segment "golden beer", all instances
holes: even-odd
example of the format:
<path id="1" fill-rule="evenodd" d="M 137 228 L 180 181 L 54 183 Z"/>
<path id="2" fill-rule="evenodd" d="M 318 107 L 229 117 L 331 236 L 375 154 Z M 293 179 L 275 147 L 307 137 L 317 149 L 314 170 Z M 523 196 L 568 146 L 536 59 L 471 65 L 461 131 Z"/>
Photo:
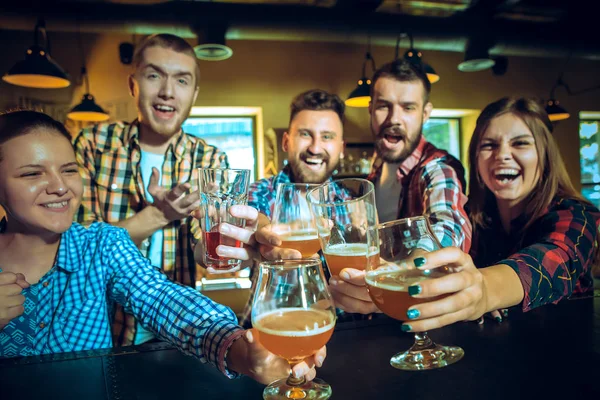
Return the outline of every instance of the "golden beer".
<path id="1" fill-rule="evenodd" d="M 339 275 L 342 269 L 347 268 L 351 268 L 360 270 L 364 270 L 368 265 L 375 269 L 379 262 L 379 253 L 373 249 L 367 257 L 368 251 L 367 244 L 357 243 L 351 243 L 349 244 L 339 244 L 328 246 L 324 252 L 324 253 L 331 275 Z"/>
<path id="2" fill-rule="evenodd" d="M 289 308 L 270 312 L 260 315 L 253 323 L 254 327 L 258 333 L 258 340 L 269 351 L 286 359 L 292 363 L 300 362 L 305 358 L 314 354 L 328 342 L 333 332 L 335 321 L 332 313 L 317 309 Z"/>
<path id="3" fill-rule="evenodd" d="M 320 250 L 320 241 L 316 230 L 298 230 L 300 231 L 289 232 L 278 234 L 282 242 L 280 247 L 293 249 L 297 250 L 301 253 L 303 258 L 306 258 L 312 256 Z"/>
<path id="4" fill-rule="evenodd" d="M 423 276 L 423 271 L 415 270 L 391 270 L 387 268 L 383 268 L 368 272 L 366 276 L 366 282 L 368 291 L 371 298 L 375 304 L 383 313 L 395 319 L 402 321 L 408 321 L 407 313 L 408 309 L 414 305 L 434 301 L 445 297 L 448 295 L 443 295 L 424 299 L 411 297 L 408 293 L 408 287 L 425 280 L 444 276 L 440 273 L 433 270 L 429 276 Z"/>

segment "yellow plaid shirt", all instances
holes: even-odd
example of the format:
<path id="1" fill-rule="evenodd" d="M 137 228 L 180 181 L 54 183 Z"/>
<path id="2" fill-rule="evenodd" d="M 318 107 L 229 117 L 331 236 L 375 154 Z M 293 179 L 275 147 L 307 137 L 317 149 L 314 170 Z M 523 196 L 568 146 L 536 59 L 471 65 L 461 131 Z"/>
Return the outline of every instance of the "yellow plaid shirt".
<path id="1" fill-rule="evenodd" d="M 130 124 L 122 122 L 110 124 L 106 123 L 92 126 L 81 131 L 74 140 L 76 155 L 83 181 L 83 192 L 82 203 L 76 215 L 76 221 L 86 225 L 96 221 L 114 223 L 131 217 L 148 205 L 140 168 L 141 151 L 139 143 L 139 124 L 137 120 Z M 181 132 L 167 150 L 161 173 L 161 185 L 170 189 L 181 183 L 190 182 L 195 191 L 197 187 L 197 168 L 228 168 L 228 163 L 226 155 L 197 137 Z M 194 287 L 196 280 L 196 265 L 193 253 L 193 248 L 200 233 L 198 221 L 191 217 L 174 221 L 163 228 L 164 239 L 163 246 L 163 270 L 171 280 Z M 124 320 L 117 309 L 113 331 L 115 345 L 126 345 L 132 343 L 136 325 L 130 316 Z M 146 239 L 139 249 L 144 256 L 148 256 L 149 243 Z"/>

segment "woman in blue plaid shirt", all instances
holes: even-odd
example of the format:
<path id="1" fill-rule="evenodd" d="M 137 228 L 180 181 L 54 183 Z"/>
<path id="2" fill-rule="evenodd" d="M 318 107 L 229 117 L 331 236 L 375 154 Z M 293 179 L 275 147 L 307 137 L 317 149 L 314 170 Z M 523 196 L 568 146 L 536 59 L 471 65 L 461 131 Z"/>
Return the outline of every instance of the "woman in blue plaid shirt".
<path id="1" fill-rule="evenodd" d="M 19 111 L 0 115 L 0 203 L 8 216 L 0 222 L 0 358 L 105 348 L 112 347 L 109 317 L 109 302 L 118 302 L 159 338 L 172 343 L 185 353 L 214 365 L 229 377 L 245 374 L 265 384 L 288 375 L 289 367 L 286 361 L 270 353 L 254 340 L 251 332 L 239 327 L 234 314 L 229 308 L 213 302 L 193 289 L 172 282 L 142 256 L 124 229 L 101 223 L 94 223 L 87 229 L 72 221 L 81 200 L 82 183 L 68 133 L 62 124 L 41 113 L 30 111 Z M 325 356 L 324 348 L 313 357 L 294 367 L 294 374 L 312 379 L 315 374 L 314 365 L 320 366 Z"/>

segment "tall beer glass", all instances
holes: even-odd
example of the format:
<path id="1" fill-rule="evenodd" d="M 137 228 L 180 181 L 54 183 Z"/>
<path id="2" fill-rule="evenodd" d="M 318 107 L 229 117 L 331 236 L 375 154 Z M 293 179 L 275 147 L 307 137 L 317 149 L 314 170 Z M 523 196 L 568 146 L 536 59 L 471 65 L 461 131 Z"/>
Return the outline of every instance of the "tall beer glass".
<path id="1" fill-rule="evenodd" d="M 267 350 L 288 360 L 291 367 L 314 354 L 327 343 L 332 334 L 335 323 L 335 308 L 327 287 L 318 259 L 300 259 L 298 260 L 281 260 L 264 262 L 260 264 L 259 276 L 251 313 L 252 323 L 258 334 L 258 340 Z M 332 393 L 330 385 L 319 379 L 308 382 L 303 378 L 295 378 L 291 373 L 288 378 L 273 382 L 264 389 L 263 399 L 328 399 Z"/>
<path id="2" fill-rule="evenodd" d="M 377 265 L 379 260 L 378 233 L 376 228 L 378 220 L 375 204 L 374 185 L 370 182 L 363 179 L 348 178 L 335 181 L 319 186 L 308 193 L 307 197 L 316 222 L 322 249 L 331 275 L 338 275 L 343 268 L 351 268 L 364 270 L 368 264 Z"/>
<path id="3" fill-rule="evenodd" d="M 221 235 L 219 228 L 220 223 L 228 223 L 235 226 L 245 227 L 245 219 L 235 218 L 230 214 L 230 207 L 234 205 L 246 205 L 250 170 L 238 169 L 225 169 L 199 168 L 199 187 L 202 215 L 200 222 L 201 228 L 204 233 L 205 249 L 202 255 L 204 265 L 218 269 L 230 269 L 241 265 L 241 260 L 225 258 L 218 255 L 216 249 L 220 245 L 235 247 L 242 247 L 242 243 L 231 238 Z"/>
<path id="4" fill-rule="evenodd" d="M 428 279 L 438 278 L 451 273 L 446 267 L 429 270 L 421 270 L 414 265 L 414 259 L 427 253 L 442 248 L 432 231 L 427 219 L 421 216 L 393 221 L 379 225 L 378 229 L 380 241 L 380 265 L 367 265 L 366 282 L 370 297 L 381 311 L 392 318 L 402 321 L 408 321 L 407 310 L 414 305 L 437 300 L 447 295 L 423 299 L 415 298 L 409 295 L 408 287 Z M 423 370 L 439 368 L 453 363 L 461 359 L 465 352 L 459 347 L 438 345 L 429 338 L 426 332 L 417 332 L 415 336 L 415 343 L 408 351 L 394 355 L 390 362 L 393 367 L 404 370 Z"/>
<path id="5" fill-rule="evenodd" d="M 307 192 L 311 189 L 318 187 L 318 184 L 312 184 L 286 183 L 281 184 L 277 187 L 276 198 L 271 222 L 272 226 L 272 231 L 278 235 L 282 241 L 281 247 L 294 249 L 299 251 L 304 258 L 311 257 L 320 250 L 320 244 L 317 232 L 317 228 L 306 198 Z"/>

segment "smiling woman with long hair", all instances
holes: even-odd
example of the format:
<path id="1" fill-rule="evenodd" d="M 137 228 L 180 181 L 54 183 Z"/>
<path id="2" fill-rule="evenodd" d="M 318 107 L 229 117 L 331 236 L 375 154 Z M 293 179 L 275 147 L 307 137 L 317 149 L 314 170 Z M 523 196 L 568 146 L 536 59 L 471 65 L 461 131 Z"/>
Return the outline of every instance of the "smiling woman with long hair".
<path id="1" fill-rule="evenodd" d="M 0 222 L 0 350 L 0 358 L 112 347 L 109 313 L 110 304 L 117 302 L 134 315 L 144 327 L 161 339 L 172 343 L 186 353 L 213 364 L 230 377 L 242 372 L 263 383 L 268 383 L 288 375 L 288 362 L 270 353 L 252 338 L 252 334 L 238 326 L 235 314 L 228 308 L 212 301 L 192 288 L 171 282 L 140 253 L 125 230 L 105 223 L 93 223 L 87 229 L 72 220 L 81 201 L 82 183 L 69 135 L 62 124 L 41 113 L 30 111 L 19 111 L 0 115 L 0 203 L 8 216 Z M 296 373 L 312 379 L 316 373 L 305 364 L 293 367 Z M 315 357 L 324 358 L 324 348 L 308 361 L 312 366 Z"/>
<path id="2" fill-rule="evenodd" d="M 417 306 L 419 317 L 408 324 L 413 331 L 422 331 L 446 325 L 457 321 L 478 319 L 485 313 L 520 304 L 523 311 L 576 295 L 588 293 L 593 290 L 592 267 L 598 260 L 598 228 L 600 224 L 600 212 L 576 192 L 568 176 L 558 148 L 552 136 L 552 126 L 542 106 L 536 100 L 524 98 L 504 98 L 487 106 L 480 115 L 469 147 L 470 165 L 469 204 L 474 236 L 471 252 L 472 257 L 456 248 L 448 248 L 427 254 L 425 260 L 417 260 L 421 268 L 429 269 L 447 265 L 458 272 L 442 278 L 421 282 L 417 297 L 431 297 L 443 294 L 452 294 L 444 299 Z"/>

